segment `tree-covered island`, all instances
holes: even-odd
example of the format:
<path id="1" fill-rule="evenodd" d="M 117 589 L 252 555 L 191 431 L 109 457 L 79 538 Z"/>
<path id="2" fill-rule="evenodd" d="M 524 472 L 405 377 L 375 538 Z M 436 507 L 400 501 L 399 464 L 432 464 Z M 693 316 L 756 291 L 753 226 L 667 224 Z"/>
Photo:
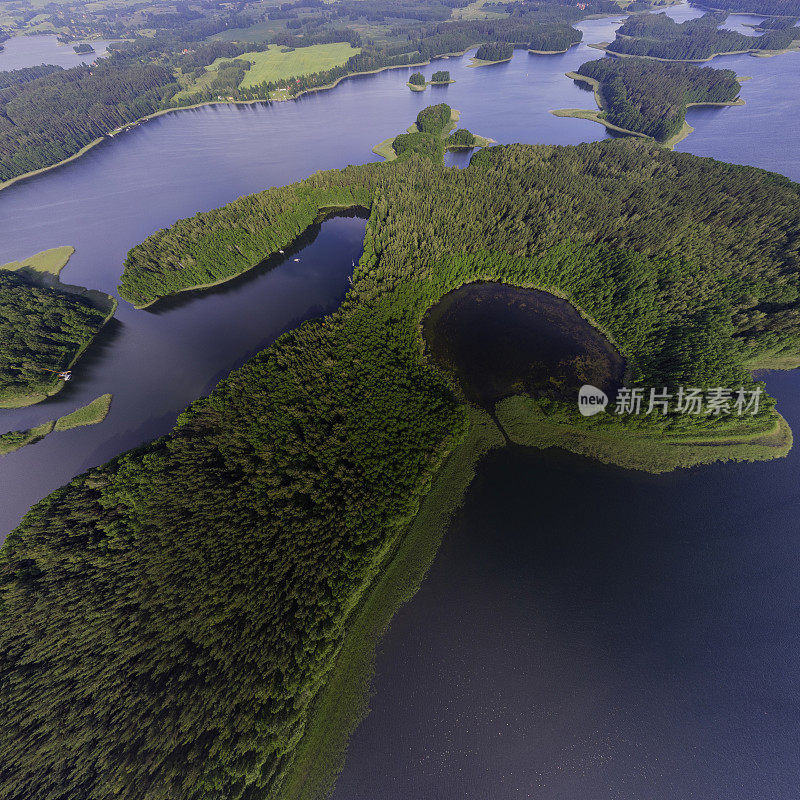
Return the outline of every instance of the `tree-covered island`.
<path id="1" fill-rule="evenodd" d="M 553 111 L 555 115 L 587 119 L 601 123 L 615 131 L 651 137 L 667 147 L 673 147 L 693 130 L 684 119 L 689 106 L 704 105 L 730 106 L 744 104 L 739 98 L 740 84 L 734 71 L 702 67 L 685 63 L 665 63 L 642 58 L 611 59 L 604 58 L 585 63 L 574 73 L 567 73 L 568 77 L 589 84 L 594 90 L 599 111 L 589 111 L 582 109 L 568 109 Z"/>
<path id="2" fill-rule="evenodd" d="M 512 441 L 541 446 L 557 444 L 631 467 L 658 471 L 721 459 L 775 458 L 786 453 L 792 438 L 768 397 L 754 415 L 647 414 L 636 417 L 580 417 L 575 404 L 518 394 L 498 404 L 495 418 L 466 402 L 455 379 L 428 361 L 420 322 L 445 295 L 469 282 L 488 281 L 537 288 L 566 298 L 612 340 L 626 360 L 630 387 L 757 387 L 749 373 L 755 368 L 800 365 L 800 187 L 780 176 L 666 150 L 646 141 L 621 140 L 575 146 L 512 145 L 481 150 L 465 169 L 447 169 L 437 154 L 408 150 L 394 160 L 317 173 L 300 183 L 259 193 L 176 223 L 132 249 L 119 291 L 139 306 L 181 289 L 239 274 L 296 238 L 326 209 L 359 206 L 369 211 L 364 250 L 340 309 L 288 332 L 184 411 L 171 434 L 85 473 L 34 506 L 0 552 L 0 688 L 4 748 L 0 792 L 7 800 L 53 797 L 309 800 L 329 788 L 341 754 L 341 740 L 358 720 L 370 651 L 392 612 L 417 586 L 481 453 L 504 442 L 498 423 Z M 421 120 L 420 135 L 440 130 L 444 112 L 434 109 Z"/>

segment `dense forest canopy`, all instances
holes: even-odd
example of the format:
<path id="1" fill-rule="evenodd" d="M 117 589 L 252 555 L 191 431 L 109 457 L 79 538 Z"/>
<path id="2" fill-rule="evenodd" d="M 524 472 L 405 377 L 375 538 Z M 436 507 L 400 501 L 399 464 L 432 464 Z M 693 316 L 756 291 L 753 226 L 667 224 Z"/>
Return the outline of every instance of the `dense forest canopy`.
<path id="1" fill-rule="evenodd" d="M 475 146 L 476 138 L 468 129 L 459 129 L 450 134 L 447 140 L 447 145 L 450 147 L 462 148 L 466 147 L 469 148 Z"/>
<path id="2" fill-rule="evenodd" d="M 674 60 L 706 60 L 719 53 L 758 51 L 776 51 L 785 49 L 800 37 L 800 28 L 787 28 L 769 31 L 759 36 L 750 36 L 734 31 L 716 27 L 725 21 L 726 14 L 709 13 L 699 18 L 677 23 L 665 13 L 630 16 L 618 30 L 616 38 L 608 47 L 609 52 Z"/>
<path id="3" fill-rule="evenodd" d="M 513 44 L 498 42 L 484 44 L 479 47 L 476 53 L 476 58 L 480 60 L 489 61 L 498 61 L 507 60 L 512 57 L 514 48 Z"/>
<path id="4" fill-rule="evenodd" d="M 37 394 L 53 384 L 56 379 L 55 372 L 65 369 L 79 351 L 93 339 L 104 322 L 106 315 L 97 309 L 87 300 L 77 295 L 35 285 L 23 275 L 0 269 L 0 403 L 3 398 Z"/>
<path id="5" fill-rule="evenodd" d="M 167 287 L 192 258 L 243 265 L 234 253 L 258 240 L 271 248 L 312 219 L 315 205 L 358 203 L 371 208 L 363 252 L 349 295 L 336 313 L 287 333 L 182 414 L 172 434 L 82 475 L 35 506 L 0 551 L 0 722 L 4 741 L 0 788 L 4 800 L 175 797 L 185 800 L 279 800 L 318 688 L 324 684 L 354 608 L 402 534 L 443 458 L 465 434 L 467 417 L 445 378 L 423 358 L 420 321 L 429 307 L 463 282 L 486 279 L 548 288 L 570 299 L 613 336 L 642 385 L 734 385 L 747 380 L 746 361 L 776 354 L 800 358 L 800 206 L 797 186 L 775 175 L 663 150 L 646 142 L 615 141 L 568 147 L 513 145 L 482 150 L 463 171 L 411 154 L 390 162 L 319 173 L 296 186 L 269 190 L 175 224 L 131 251 L 122 291 Z M 724 419 L 696 424 L 725 426 Z"/>
<path id="6" fill-rule="evenodd" d="M 735 72 L 687 64 L 672 64 L 637 58 L 616 59 L 605 58 L 584 63 L 577 72 L 600 82 L 599 91 L 605 112 L 605 118 L 611 123 L 625 129 L 643 133 L 663 142 L 682 129 L 688 103 L 718 103 L 736 100 L 741 90 Z"/>
<path id="7" fill-rule="evenodd" d="M 163 108 L 163 101 L 178 88 L 171 69 L 155 64 L 118 64 L 112 60 L 95 65 L 56 71 L 42 77 L 9 86 L 0 91 L 0 182 L 49 165 L 69 157 L 94 140 L 125 124 Z"/>

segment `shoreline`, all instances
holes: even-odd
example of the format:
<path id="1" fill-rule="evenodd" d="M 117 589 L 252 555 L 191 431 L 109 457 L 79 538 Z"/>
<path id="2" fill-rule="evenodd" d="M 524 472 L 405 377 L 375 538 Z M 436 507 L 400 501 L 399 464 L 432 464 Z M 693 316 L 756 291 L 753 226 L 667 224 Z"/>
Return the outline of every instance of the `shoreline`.
<path id="1" fill-rule="evenodd" d="M 399 134 L 394 135 L 380 142 L 371 148 L 371 152 L 383 158 L 386 162 L 395 160 L 398 156 L 393 147 L 393 143 Z M 445 152 L 452 150 L 464 150 L 477 149 L 490 146 L 497 143 L 495 139 L 474 134 L 475 140 L 473 145 L 445 145 Z M 451 109 L 451 116 L 444 140 L 457 128 L 461 112 L 457 109 Z M 406 133 L 414 133 L 418 130 L 415 122 L 406 129 Z"/>
<path id="2" fill-rule="evenodd" d="M 784 457 L 792 445 L 792 431 L 780 413 L 772 412 L 763 429 L 739 434 L 727 432 L 717 437 L 668 436 L 658 431 L 641 432 L 623 427 L 620 431 L 605 431 L 546 418 L 528 395 L 507 397 L 494 406 L 494 413 L 460 399 L 468 425 L 465 435 L 442 460 L 428 491 L 420 499 L 418 510 L 377 571 L 346 621 L 344 637 L 327 676 L 314 697 L 296 757 L 280 793 L 287 800 L 321 800 L 329 796 L 344 765 L 351 737 L 368 713 L 378 648 L 394 616 L 418 591 L 474 479 L 479 462 L 490 452 L 510 445 L 542 449 L 554 447 L 627 469 L 656 474 L 720 460 L 720 447 L 728 449 L 723 461 L 753 461 Z M 542 289 L 564 299 L 599 330 L 606 333 L 563 293 Z M 457 379 L 449 377 L 455 391 L 459 394 Z"/>
<path id="3" fill-rule="evenodd" d="M 571 48 L 579 46 L 582 42 L 582 40 L 570 44 L 566 49 L 560 50 L 547 51 L 539 50 L 528 49 L 527 52 L 532 54 L 543 55 L 550 55 L 563 54 L 567 53 Z"/>
<path id="4" fill-rule="evenodd" d="M 513 52 L 512 55 L 508 58 L 498 60 L 494 61 L 489 61 L 477 58 L 474 55 L 471 59 L 472 63 L 465 65 L 469 68 L 476 68 L 494 65 L 511 61 L 513 57 Z"/>
<path id="5" fill-rule="evenodd" d="M 87 144 L 74 154 L 54 164 L 16 176 L 0 183 L 0 192 L 15 184 L 38 176 L 66 165 L 78 159 L 98 145 L 148 121 L 168 114 L 197 109 L 208 106 L 221 105 L 231 106 L 236 105 L 270 104 L 298 99 L 308 93 L 333 89 L 344 80 L 361 75 L 370 75 L 393 69 L 401 69 L 429 65 L 433 60 L 459 56 L 474 48 L 469 48 L 461 53 L 447 53 L 430 60 L 412 64 L 392 65 L 365 72 L 355 72 L 342 76 L 332 83 L 317 87 L 311 87 L 291 97 L 248 100 L 215 100 L 160 110 L 144 117 L 139 118 L 109 132 Z"/>
<path id="6" fill-rule="evenodd" d="M 60 274 L 74 254 L 75 248 L 71 246 L 62 246 L 70 251 L 55 271 L 38 270 L 30 267 L 25 267 L 28 282 L 36 286 L 87 299 L 96 310 L 107 313 L 91 339 L 77 349 L 72 359 L 63 369 L 68 372 L 94 342 L 113 317 L 118 307 L 118 300 L 112 296 L 98 290 L 72 284 L 63 283 L 60 278 Z M 19 394 L 8 397 L 0 396 L 0 410 L 9 410 L 33 406 L 57 394 L 64 388 L 65 382 L 57 378 L 52 381 L 48 390 L 31 394 Z M 52 248 L 44 253 L 49 253 L 63 248 Z M 42 254 L 40 253 L 30 257 L 31 259 Z M 22 263 L 29 259 L 21 259 Z"/>
<path id="7" fill-rule="evenodd" d="M 602 51 L 609 56 L 617 58 L 644 58 L 665 63 L 681 63 L 700 64 L 707 63 L 718 57 L 750 54 L 754 57 L 768 58 L 800 50 L 800 42 L 796 42 L 792 45 L 781 50 L 750 49 L 738 51 L 730 51 L 715 53 L 706 58 L 698 59 L 675 59 L 618 52 L 608 49 L 609 41 L 595 44 L 589 44 L 588 46 Z"/>
<path id="8" fill-rule="evenodd" d="M 684 119 L 681 129 L 663 142 L 660 142 L 650 135 L 620 127 L 600 117 L 600 113 L 606 112 L 599 93 L 600 81 L 572 71 L 564 74 L 569 78 L 587 83 L 592 87 L 598 110 L 594 111 L 585 109 L 562 109 L 550 110 L 551 114 L 558 117 L 582 119 L 602 124 L 608 129 L 627 135 L 648 139 L 663 147 L 671 150 L 680 142 L 689 136 L 695 129 Z M 740 98 L 733 101 L 721 102 L 694 102 L 686 104 L 685 109 L 704 106 L 715 107 L 728 107 L 745 106 L 745 101 Z M 747 80 L 747 77 L 741 78 L 737 77 L 737 81 Z"/>
<path id="9" fill-rule="evenodd" d="M 201 291 L 221 285 L 237 279 L 260 266 L 276 255 L 281 255 L 278 250 L 267 254 L 257 263 L 251 265 L 239 272 L 221 278 L 213 282 L 185 287 L 158 297 L 142 305 L 130 303 L 135 310 L 144 310 L 158 303 L 188 292 Z M 327 206 L 319 209 L 317 219 L 307 228 L 300 232 L 296 238 L 284 245 L 283 249 L 291 248 L 295 241 L 299 240 L 321 217 L 323 221 L 336 216 L 336 212 L 357 210 L 364 207 L 357 205 L 343 206 Z"/>

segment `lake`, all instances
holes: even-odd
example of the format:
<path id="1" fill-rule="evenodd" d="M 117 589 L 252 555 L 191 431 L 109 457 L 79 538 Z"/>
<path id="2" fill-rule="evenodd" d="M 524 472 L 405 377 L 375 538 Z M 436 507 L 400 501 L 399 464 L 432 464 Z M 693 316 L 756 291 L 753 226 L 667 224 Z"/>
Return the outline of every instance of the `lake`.
<path id="1" fill-rule="evenodd" d="M 0 72 L 43 64 L 50 64 L 68 68 L 83 64 L 90 64 L 96 59 L 107 54 L 107 48 L 114 40 L 87 40 L 94 49 L 94 53 L 76 54 L 72 46 L 81 42 L 65 44 L 60 43 L 55 34 L 40 34 L 31 36 L 15 36 L 2 43 L 3 48 L 0 52 Z"/>
<path id="2" fill-rule="evenodd" d="M 720 465 L 656 477 L 610 468 L 568 454 L 507 448 L 486 458 L 422 589 L 394 620 L 379 654 L 371 713 L 354 736 L 335 800 L 562 798 L 790 800 L 800 782 L 800 725 L 797 705 L 799 457 L 752 465 Z M 554 117 L 549 109 L 594 106 L 593 96 L 563 75 L 601 54 L 586 44 L 612 40 L 618 18 L 582 22 L 585 43 L 560 56 L 534 56 L 518 50 L 510 63 L 470 70 L 469 54 L 422 68 L 425 75 L 446 67 L 457 83 L 412 94 L 404 84 L 412 70 L 402 69 L 346 80 L 335 89 L 281 104 L 213 107 L 163 116 L 103 144 L 73 163 L 0 192 L 0 263 L 65 243 L 77 248 L 63 280 L 114 293 L 127 250 L 158 228 L 260 189 L 301 179 L 316 170 L 375 160 L 372 145 L 405 129 L 424 105 L 445 101 L 462 112 L 462 125 L 498 141 L 569 144 L 606 138 L 605 128 L 589 121 Z M 257 270 L 211 292 L 187 295 L 143 312 L 121 303 L 116 320 L 61 394 L 36 407 L 0 412 L 1 430 L 22 429 L 65 413 L 109 390 L 115 395 L 110 415 L 99 425 L 53 435 L 0 460 L 0 537 L 15 526 L 30 505 L 83 470 L 170 430 L 179 411 L 285 329 L 338 305 L 361 249 L 364 220 L 339 217 L 323 223 L 315 238 L 271 271 Z M 711 62 L 754 78 L 743 85 L 744 107 L 690 110 L 687 119 L 696 129 L 677 149 L 777 171 L 800 181 L 800 112 L 793 87 L 800 83 L 800 55 L 792 53 L 768 59 L 734 55 Z M 800 430 L 800 374 L 769 374 L 767 383 L 794 430 Z M 669 15 L 686 18 L 697 12 L 679 5 Z M 469 156 L 450 154 L 448 164 L 464 165 Z"/>
<path id="3" fill-rule="evenodd" d="M 623 358 L 602 333 L 585 320 L 569 302 L 546 292 L 509 286 L 494 282 L 470 283 L 447 294 L 428 313 L 423 322 L 423 335 L 431 358 L 443 369 L 455 375 L 467 399 L 491 411 L 500 399 L 522 392 L 537 397 L 574 402 L 583 383 L 601 388 L 613 398 L 622 382 L 625 366 Z"/>

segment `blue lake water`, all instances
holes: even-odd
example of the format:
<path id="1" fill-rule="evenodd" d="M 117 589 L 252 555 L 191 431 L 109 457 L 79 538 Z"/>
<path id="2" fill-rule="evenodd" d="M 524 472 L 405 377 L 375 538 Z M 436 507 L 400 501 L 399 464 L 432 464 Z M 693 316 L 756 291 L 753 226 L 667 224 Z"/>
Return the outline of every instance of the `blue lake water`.
<path id="1" fill-rule="evenodd" d="M 800 456 L 766 464 L 720 465 L 656 477 L 605 467 L 568 454 L 507 449 L 486 458 L 423 588 L 395 619 L 379 653 L 371 714 L 354 735 L 335 800 L 566 798 L 638 800 L 795 800 L 800 780 L 798 693 L 798 535 Z M 253 191 L 301 179 L 316 170 L 375 160 L 371 146 L 405 128 L 426 104 L 445 101 L 462 112 L 461 125 L 502 142 L 572 144 L 606 138 L 605 128 L 588 121 L 553 117 L 549 109 L 594 106 L 593 96 L 563 75 L 601 54 L 586 44 L 612 40 L 620 18 L 583 22 L 584 43 L 560 56 L 534 56 L 519 50 L 508 64 L 468 69 L 469 54 L 422 68 L 425 75 L 446 67 L 457 83 L 413 94 L 404 85 L 411 70 L 395 70 L 345 81 L 335 89 L 281 104 L 207 108 L 160 117 L 96 148 L 74 163 L 0 192 L 0 263 L 64 243 L 78 248 L 63 279 L 114 293 L 127 250 L 158 228 Z M 361 248 L 364 220 L 345 218 L 324 222 L 316 238 L 271 272 L 257 271 L 227 286 L 142 312 L 122 303 L 116 321 L 61 395 L 32 408 L 0 412 L 0 430 L 22 429 L 67 412 L 105 392 L 114 392 L 112 411 L 101 425 L 57 434 L 0 460 L 0 539 L 32 503 L 87 468 L 168 431 L 183 408 L 280 332 L 339 303 Z M 800 108 L 797 103 L 800 53 L 766 59 L 735 55 L 711 62 L 754 78 L 743 85 L 744 107 L 690 110 L 688 120 L 696 129 L 677 149 L 777 171 L 800 181 Z M 773 373 L 766 379 L 786 418 L 800 431 L 800 374 Z M 684 5 L 668 11 L 676 20 L 699 13 Z M 469 157 L 450 155 L 447 163 L 463 165 Z"/>
<path id="2" fill-rule="evenodd" d="M 107 46 L 114 40 L 86 40 L 94 47 L 95 53 L 78 54 L 73 51 L 73 44 L 60 44 L 55 34 L 42 34 L 33 36 L 17 36 L 6 40 L 0 53 L 0 72 L 43 64 L 51 64 L 67 68 L 73 67 L 84 63 L 91 63 L 97 58 L 107 54 Z"/>

